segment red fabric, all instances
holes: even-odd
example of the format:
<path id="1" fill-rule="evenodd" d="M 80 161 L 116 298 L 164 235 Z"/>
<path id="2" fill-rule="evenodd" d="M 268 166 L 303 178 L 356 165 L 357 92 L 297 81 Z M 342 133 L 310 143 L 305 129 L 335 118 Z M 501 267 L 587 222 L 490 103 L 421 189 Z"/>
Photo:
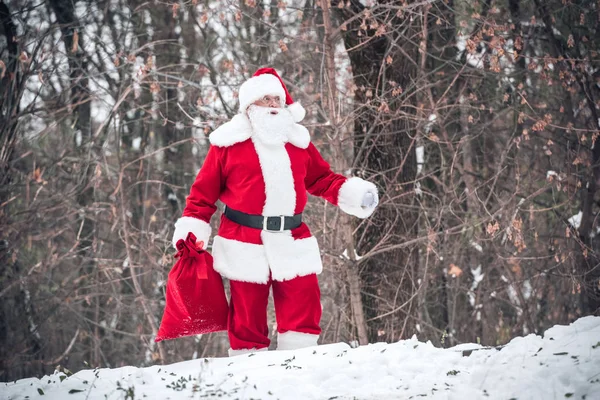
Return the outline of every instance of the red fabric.
<path id="1" fill-rule="evenodd" d="M 228 147 L 211 146 L 187 198 L 183 216 L 198 218 L 208 223 L 216 208 L 215 204 L 218 199 L 232 208 L 249 214 L 262 215 L 266 198 L 265 185 L 259 160 L 253 142 L 249 139 Z M 288 143 L 286 147 L 290 159 L 296 197 L 295 214 L 303 212 L 307 202 L 307 192 L 325 199 L 337 206 L 339 189 L 348 178 L 331 171 L 329 164 L 325 161 L 312 143 L 305 150 Z M 259 230 L 241 226 L 223 217 L 217 234 L 228 239 L 233 239 L 249 243 L 262 244 Z M 295 239 L 310 237 L 310 230 L 303 224 L 291 232 Z"/>
<path id="2" fill-rule="evenodd" d="M 178 260 L 168 275 L 165 310 L 155 342 L 159 342 L 163 340 L 225 330 L 227 322 L 228 306 L 221 277 L 213 268 L 213 258 L 208 252 L 196 248 L 196 237 L 190 232 L 185 241 L 179 240 L 177 244 L 178 252 L 176 256 Z"/>
<path id="3" fill-rule="evenodd" d="M 341 175 L 332 172 L 329 165 L 322 157 L 314 145 L 310 143 L 307 149 L 308 159 L 308 166 L 304 180 L 305 187 L 310 194 L 321 197 L 325 199 L 334 205 L 338 205 L 338 196 L 341 185 L 346 182 L 347 178 Z"/>
<path id="4" fill-rule="evenodd" d="M 288 91 L 286 86 L 281 78 L 273 68 L 260 68 L 254 73 L 253 77 L 258 76 L 264 74 L 269 74 L 273 75 L 280 81 L 281 85 L 282 86 L 286 96 L 286 105 L 289 105 L 293 103 L 293 99 Z"/>
<path id="5" fill-rule="evenodd" d="M 232 350 L 247 349 L 259 349 L 268 347 L 270 343 L 268 336 L 269 330 L 267 323 L 267 307 L 270 287 L 272 286 L 274 303 L 276 312 L 277 330 L 280 334 L 290 331 L 319 335 L 321 331 L 319 324 L 322 311 L 320 301 L 320 291 L 316 274 L 298 277 L 288 281 L 270 281 L 266 284 L 261 284 L 237 281 L 230 281 L 231 294 L 228 323 L 228 334 Z"/>

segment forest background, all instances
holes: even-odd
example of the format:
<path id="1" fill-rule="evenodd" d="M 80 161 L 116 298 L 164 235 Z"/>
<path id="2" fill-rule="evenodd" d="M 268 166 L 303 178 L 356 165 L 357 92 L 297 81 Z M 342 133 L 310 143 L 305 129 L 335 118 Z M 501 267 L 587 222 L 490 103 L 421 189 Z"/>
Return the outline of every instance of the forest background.
<path id="1" fill-rule="evenodd" d="M 76 370 L 92 367 L 144 366 L 226 354 L 228 343 L 225 333 L 153 343 L 164 305 L 166 277 L 175 260 L 170 242 L 174 221 L 181 215 L 187 194 L 209 146 L 207 135 L 237 113 L 237 87 L 259 67 L 276 67 L 295 99 L 305 105 L 311 138 L 336 172 L 361 176 L 378 184 L 381 198 L 378 210 L 367 220 L 352 219 L 321 199 L 311 198 L 305 216 L 321 246 L 325 269 L 321 277 L 323 311 L 321 343 L 348 342 L 354 345 L 416 337 L 446 348 L 465 341 L 500 346 L 515 336 L 535 333 L 600 311 L 599 222 L 600 148 L 594 145 L 600 133 L 600 1 L 542 0 L 431 0 L 411 1 L 299 0 L 149 1 L 137 0 L 0 0 L 0 381 L 47 374 L 58 368 Z"/>

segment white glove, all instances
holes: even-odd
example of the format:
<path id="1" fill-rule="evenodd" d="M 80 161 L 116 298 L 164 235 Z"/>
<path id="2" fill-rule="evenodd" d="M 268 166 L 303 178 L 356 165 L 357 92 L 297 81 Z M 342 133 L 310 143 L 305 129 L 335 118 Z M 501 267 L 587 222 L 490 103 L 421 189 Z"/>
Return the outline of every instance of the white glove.
<path id="1" fill-rule="evenodd" d="M 377 206 L 378 202 L 378 197 L 377 193 L 370 192 L 366 192 L 362 200 L 361 207 L 364 208 L 374 208 Z"/>

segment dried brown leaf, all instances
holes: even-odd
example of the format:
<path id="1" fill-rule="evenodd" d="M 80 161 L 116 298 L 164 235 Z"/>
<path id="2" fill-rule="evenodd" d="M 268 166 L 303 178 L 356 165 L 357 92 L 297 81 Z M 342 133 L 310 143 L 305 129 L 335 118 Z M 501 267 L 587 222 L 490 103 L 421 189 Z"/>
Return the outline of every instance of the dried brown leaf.
<path id="1" fill-rule="evenodd" d="M 156 94 L 160 92 L 160 86 L 158 82 L 156 81 L 155 81 L 150 85 L 150 89 L 151 93 Z"/>
<path id="2" fill-rule="evenodd" d="M 278 45 L 282 52 L 287 52 L 288 50 L 288 48 L 286 44 L 283 40 L 279 40 Z"/>
<path id="3" fill-rule="evenodd" d="M 79 36 L 78 31 L 76 28 L 73 33 L 72 42 L 71 53 L 76 53 L 78 50 L 78 46 Z"/>
<path id="4" fill-rule="evenodd" d="M 450 264 L 450 268 L 448 271 L 448 275 L 450 275 L 454 277 L 459 277 L 463 272 L 461 268 L 456 265 L 452 263 Z"/>
<path id="5" fill-rule="evenodd" d="M 38 183 L 41 183 L 42 181 L 42 173 L 40 168 L 38 166 L 32 173 L 32 179 Z"/>

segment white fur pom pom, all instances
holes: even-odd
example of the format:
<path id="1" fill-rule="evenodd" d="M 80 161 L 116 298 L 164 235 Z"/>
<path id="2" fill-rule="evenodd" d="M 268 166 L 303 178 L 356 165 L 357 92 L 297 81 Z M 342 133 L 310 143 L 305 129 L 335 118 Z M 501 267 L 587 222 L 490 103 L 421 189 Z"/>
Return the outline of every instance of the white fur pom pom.
<path id="1" fill-rule="evenodd" d="M 295 102 L 286 107 L 290 113 L 291 113 L 295 123 L 297 123 L 303 120 L 306 114 L 306 110 L 303 107 L 299 102 Z"/>

